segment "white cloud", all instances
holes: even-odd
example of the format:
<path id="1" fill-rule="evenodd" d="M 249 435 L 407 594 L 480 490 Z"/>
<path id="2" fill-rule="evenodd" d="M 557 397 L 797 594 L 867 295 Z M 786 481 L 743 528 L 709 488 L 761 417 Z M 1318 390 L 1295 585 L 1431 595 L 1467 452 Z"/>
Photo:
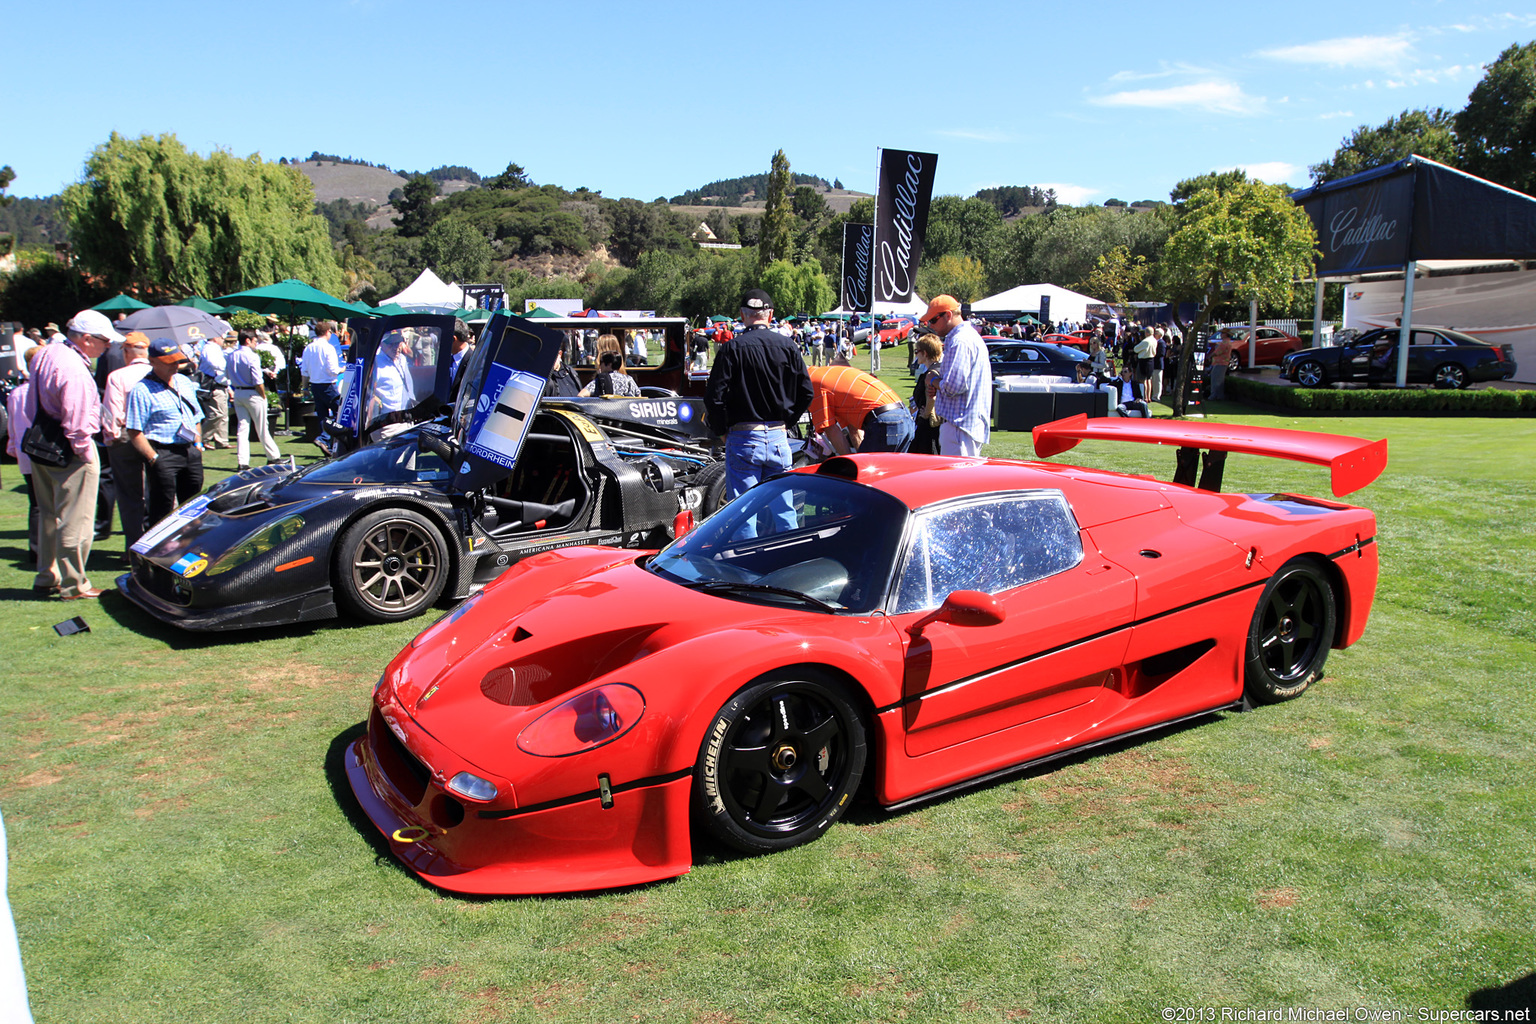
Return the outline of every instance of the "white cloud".
<path id="1" fill-rule="evenodd" d="M 1392 69 L 1398 67 L 1411 51 L 1412 44 L 1408 34 L 1389 36 L 1371 36 L 1343 37 L 1259 51 L 1258 56 L 1292 63 L 1313 64 L 1336 67 L 1375 68 Z"/>
<path id="2" fill-rule="evenodd" d="M 1214 113 L 1243 115 L 1261 113 L 1265 107 L 1265 100 L 1261 97 L 1248 96 L 1235 82 L 1218 79 L 1160 89 L 1147 89 L 1123 91 L 1091 99 L 1096 105 L 1143 108 L 1199 110 Z"/>
<path id="3" fill-rule="evenodd" d="M 1058 202 L 1068 205 L 1080 205 L 1089 198 L 1099 194 L 1101 190 L 1067 183 L 1038 182 L 1032 186 L 1044 190 L 1055 190 Z"/>
<path id="4" fill-rule="evenodd" d="M 1319 115 L 1319 120 L 1323 120 L 1341 118 L 1352 118 L 1356 115 L 1351 111 L 1343 110 L 1326 113 Z"/>
<path id="5" fill-rule="evenodd" d="M 1252 178 L 1273 184 L 1293 182 L 1305 176 L 1305 168 L 1282 161 L 1271 161 L 1237 165 Z"/>
<path id="6" fill-rule="evenodd" d="M 1165 78 L 1177 75 L 1208 75 L 1214 73 L 1212 69 L 1182 63 L 1170 64 L 1164 62 L 1158 71 L 1140 72 L 1125 70 L 1114 73 L 1108 80 L 1112 82 L 1141 81 Z"/>

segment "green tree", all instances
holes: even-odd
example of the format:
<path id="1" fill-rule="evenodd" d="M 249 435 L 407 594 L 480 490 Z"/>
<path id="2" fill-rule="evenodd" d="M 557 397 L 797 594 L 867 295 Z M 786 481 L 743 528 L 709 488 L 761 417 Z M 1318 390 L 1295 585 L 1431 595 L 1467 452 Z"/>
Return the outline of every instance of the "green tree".
<path id="1" fill-rule="evenodd" d="M 186 150 L 173 134 L 129 140 L 115 133 L 87 159 L 84 179 L 66 190 L 61 198 L 78 265 L 115 290 L 133 289 L 142 296 L 170 301 L 192 293 L 213 296 L 295 277 L 339 297 L 344 285 L 324 219 L 314 213 L 314 192 L 307 178 L 294 169 L 263 161 L 256 154 L 242 160 L 220 150 L 205 159 Z"/>
<path id="2" fill-rule="evenodd" d="M 436 222 L 422 239 L 421 252 L 424 259 L 446 280 L 465 282 L 485 281 L 489 277 L 494 253 L 490 244 L 483 234 L 461 219 L 449 218 Z"/>
<path id="3" fill-rule="evenodd" d="M 758 285 L 773 296 L 776 316 L 820 314 L 836 305 L 835 293 L 818 263 L 812 260 L 797 265 L 785 260 L 775 260 L 762 270 L 758 278 Z"/>
<path id="4" fill-rule="evenodd" d="M 981 260 L 975 257 L 951 253 L 946 254 L 930 262 L 925 252 L 923 263 L 918 272 L 918 290 L 920 294 L 928 296 L 948 294 L 962 302 L 972 302 L 987 295 L 987 275 Z"/>
<path id="5" fill-rule="evenodd" d="M 1174 195 L 1187 197 L 1177 202 L 1177 227 L 1169 237 L 1159 265 L 1159 280 L 1164 296 L 1175 302 L 1196 302 L 1199 312 L 1192 323 L 1179 322 L 1187 343 L 1182 350 L 1179 379 L 1188 381 L 1197 334 L 1209 323 L 1213 310 L 1226 292 L 1235 300 L 1280 305 L 1290 302 L 1293 282 L 1312 273 L 1317 255 L 1316 233 L 1304 211 L 1290 200 L 1285 188 L 1247 180 L 1245 174 L 1241 180 L 1204 176 L 1213 183 L 1198 186 L 1193 179 L 1176 185 Z M 1182 417 L 1185 407 L 1185 388 L 1175 396 L 1175 414 Z"/>
<path id="6" fill-rule="evenodd" d="M 5 194 L 15 177 L 15 173 L 10 165 L 0 166 L 0 207 L 9 206 L 14 199 Z"/>
<path id="7" fill-rule="evenodd" d="M 1432 109 L 1406 110 L 1375 128 L 1363 125 L 1342 141 L 1331 160 L 1309 167 L 1314 186 L 1340 179 L 1368 169 L 1397 161 L 1415 153 L 1454 166 L 1458 164 L 1453 114 L 1439 107 Z"/>
<path id="8" fill-rule="evenodd" d="M 760 268 L 766 269 L 773 261 L 787 258 L 792 247 L 794 212 L 791 192 L 792 182 L 789 159 L 780 148 L 773 156 L 767 188 L 761 233 L 758 240 L 758 258 Z"/>
<path id="9" fill-rule="evenodd" d="M 1072 286 L 1074 290 L 1122 306 L 1141 293 L 1150 269 L 1145 256 L 1132 254 L 1127 246 L 1119 245 L 1098 257 L 1094 270 L 1082 281 Z"/>
<path id="10" fill-rule="evenodd" d="M 530 187 L 534 184 L 525 172 L 524 168 L 514 162 L 510 162 L 502 173 L 486 179 L 482 183 L 485 188 L 489 189 L 507 191 Z M 557 296 L 543 296 L 552 298 Z"/>
<path id="11" fill-rule="evenodd" d="M 1512 45 L 1502 52 L 1470 94 L 1466 107 L 1455 116 L 1455 129 L 1462 156 L 1461 169 L 1528 194 L 1536 192 L 1536 41 L 1522 45 Z"/>
<path id="12" fill-rule="evenodd" d="M 950 254 L 975 257 L 979 260 L 987 251 L 993 235 L 1003 224 L 1002 216 L 992 203 L 973 197 L 966 200 L 956 196 L 941 196 L 934 199 L 930 207 L 924 238 L 922 254 L 924 262 L 931 258 L 935 260 Z"/>
<path id="13" fill-rule="evenodd" d="M 401 234 L 414 237 L 423 236 L 438 216 L 434 208 L 434 202 L 440 191 L 439 183 L 426 175 L 416 174 L 400 189 L 401 195 L 396 204 L 397 216 L 393 219 Z"/>
<path id="14" fill-rule="evenodd" d="M 827 214 L 827 204 L 823 195 L 813 187 L 801 185 L 794 188 L 792 198 L 792 206 L 795 216 L 811 225 Z"/>

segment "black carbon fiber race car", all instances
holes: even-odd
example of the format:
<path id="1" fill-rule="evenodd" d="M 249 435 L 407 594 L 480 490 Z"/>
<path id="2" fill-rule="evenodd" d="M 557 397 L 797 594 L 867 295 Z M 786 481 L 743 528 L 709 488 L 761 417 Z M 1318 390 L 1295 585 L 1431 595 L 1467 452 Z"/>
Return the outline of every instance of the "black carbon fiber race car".
<path id="1" fill-rule="evenodd" d="M 445 598 L 462 598 L 529 554 L 577 544 L 664 545 L 681 513 L 705 515 L 721 503 L 725 484 L 720 442 L 706 427 L 700 398 L 670 395 L 631 399 L 542 399 L 541 395 L 565 336 L 536 322 L 499 313 L 489 323 L 460 373 L 452 374 L 444 326 L 429 317 L 391 319 L 384 328 L 409 331 L 420 362 L 410 366 L 426 394 L 445 396 L 457 375 L 458 391 L 450 416 L 301 469 L 288 462 L 257 468 L 227 478 L 153 527 L 131 551 L 131 570 L 116 581 L 124 596 L 162 620 L 190 630 L 222 630 L 319 620 L 344 612 L 368 622 L 394 621 L 417 615 Z M 360 364 L 350 381 L 341 420 L 376 399 Z M 361 415 L 347 428 L 361 435 Z"/>

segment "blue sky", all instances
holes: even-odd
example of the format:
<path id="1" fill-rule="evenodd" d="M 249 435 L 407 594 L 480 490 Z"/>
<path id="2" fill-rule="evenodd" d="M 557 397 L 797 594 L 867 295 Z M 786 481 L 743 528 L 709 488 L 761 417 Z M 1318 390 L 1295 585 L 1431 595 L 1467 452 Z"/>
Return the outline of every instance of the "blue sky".
<path id="1" fill-rule="evenodd" d="M 784 148 L 795 168 L 873 192 L 879 146 L 939 153 L 936 193 L 966 195 L 995 184 L 1053 186 L 1068 203 L 1164 198 L 1178 179 L 1240 165 L 1264 180 L 1305 184 L 1307 165 L 1327 159 L 1348 132 L 1418 106 L 1461 107 L 1483 70 L 1507 46 L 1536 39 L 1536 12 L 1507 2 L 1191 3 L 808 2 L 745 5 L 696 2 L 533 4 L 479 0 L 273 0 L 260 6 L 151 0 L 136 4 L 61 1 L 12 5 L 5 18 L 13 56 L 0 112 L 0 163 L 14 167 L 13 195 L 48 195 L 79 179 L 86 156 L 110 134 L 174 133 L 192 150 L 295 157 L 319 150 L 410 170 L 458 163 L 491 175 L 515 160 L 536 180 L 648 200 L 723 178 L 766 170 L 775 149 Z"/>

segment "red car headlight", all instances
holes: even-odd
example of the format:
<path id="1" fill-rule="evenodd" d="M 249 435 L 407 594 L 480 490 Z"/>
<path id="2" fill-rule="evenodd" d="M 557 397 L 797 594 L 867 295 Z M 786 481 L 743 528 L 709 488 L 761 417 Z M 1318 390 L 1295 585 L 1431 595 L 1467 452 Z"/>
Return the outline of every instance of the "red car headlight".
<path id="1" fill-rule="evenodd" d="M 488 802 L 496 797 L 497 791 L 495 784 L 470 772 L 464 771 L 456 774 L 447 784 L 446 788 L 457 795 L 479 802 Z"/>
<path id="2" fill-rule="evenodd" d="M 544 714 L 520 732 L 517 743 L 519 749 L 534 756 L 559 757 L 578 753 L 601 746 L 622 736 L 637 724 L 644 712 L 645 700 L 640 691 L 626 684 L 610 683 L 575 695 Z"/>

